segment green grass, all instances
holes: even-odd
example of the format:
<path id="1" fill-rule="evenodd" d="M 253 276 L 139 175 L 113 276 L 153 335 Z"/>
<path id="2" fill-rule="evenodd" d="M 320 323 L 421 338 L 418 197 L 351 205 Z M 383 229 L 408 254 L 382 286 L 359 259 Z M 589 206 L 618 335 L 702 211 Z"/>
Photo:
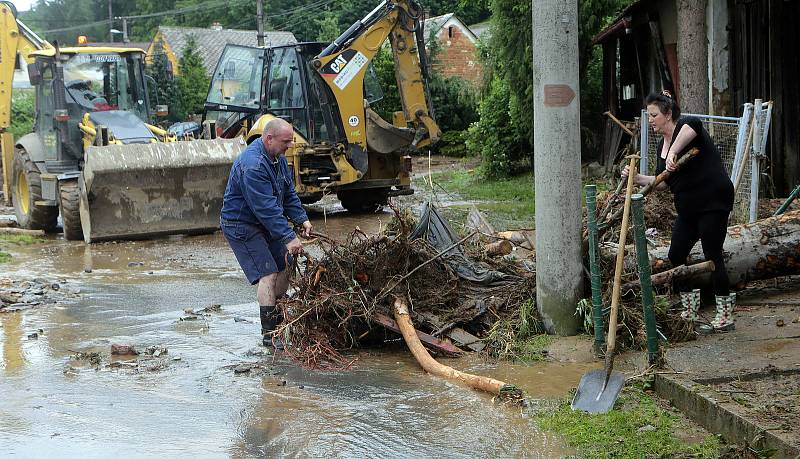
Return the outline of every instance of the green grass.
<path id="1" fill-rule="evenodd" d="M 432 173 L 432 180 L 453 196 L 446 198 L 452 200 L 455 196 L 471 201 L 476 201 L 476 206 L 498 230 L 525 228 L 533 228 L 534 224 L 535 204 L 534 178 L 532 172 L 513 177 L 500 179 L 487 179 L 481 176 L 478 168 L 473 170 L 461 169 Z M 604 179 L 593 179 L 585 183 L 593 183 L 597 185 L 598 194 L 609 190 L 609 182 Z M 465 217 L 471 209 L 469 205 L 454 205 L 453 217 Z M 415 188 L 421 188 L 425 186 L 420 177 L 419 183 L 415 183 Z"/>
<path id="2" fill-rule="evenodd" d="M 6 245 L 29 245 L 39 243 L 45 241 L 41 238 L 35 237 L 35 236 L 19 234 L 0 234 L 0 244 Z"/>
<path id="3" fill-rule="evenodd" d="M 13 256 L 3 250 L 11 246 L 19 246 L 35 244 L 44 241 L 43 239 L 28 235 L 12 234 L 0 234 L 0 264 L 10 262 Z"/>
<path id="4" fill-rule="evenodd" d="M 613 410 L 605 414 L 590 414 L 571 410 L 570 401 L 566 399 L 555 409 L 535 412 L 534 416 L 541 428 L 558 433 L 563 436 L 568 444 L 578 449 L 581 457 L 602 458 L 627 458 L 636 459 L 673 453 L 693 454 L 697 458 L 717 458 L 720 443 L 717 437 L 710 434 L 699 443 L 692 443 L 681 438 L 680 434 L 689 430 L 688 422 L 682 417 L 659 406 L 653 398 L 638 387 L 629 385 L 625 387 Z"/>

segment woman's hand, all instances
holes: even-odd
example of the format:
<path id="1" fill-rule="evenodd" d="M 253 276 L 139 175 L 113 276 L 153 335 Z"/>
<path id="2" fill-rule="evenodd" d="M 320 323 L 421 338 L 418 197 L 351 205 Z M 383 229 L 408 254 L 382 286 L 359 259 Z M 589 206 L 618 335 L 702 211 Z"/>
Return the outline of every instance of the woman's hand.
<path id="1" fill-rule="evenodd" d="M 671 151 L 669 151 L 666 158 L 666 170 L 670 172 L 674 172 L 677 168 L 676 163 L 676 154 Z"/>
<path id="2" fill-rule="evenodd" d="M 625 165 L 621 173 L 621 177 L 624 179 L 626 179 L 628 177 L 629 173 L 629 165 Z M 638 175 L 638 171 L 635 176 L 634 174 L 634 181 L 636 181 L 636 175 Z"/>

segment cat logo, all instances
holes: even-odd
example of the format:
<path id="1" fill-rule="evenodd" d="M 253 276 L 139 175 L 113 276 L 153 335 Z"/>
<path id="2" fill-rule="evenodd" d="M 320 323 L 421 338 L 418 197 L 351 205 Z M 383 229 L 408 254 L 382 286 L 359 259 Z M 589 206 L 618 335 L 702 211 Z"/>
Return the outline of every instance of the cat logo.
<path id="1" fill-rule="evenodd" d="M 341 70 L 347 63 L 347 61 L 342 54 L 336 57 L 336 58 L 330 65 L 330 67 L 334 72 L 338 74 Z"/>

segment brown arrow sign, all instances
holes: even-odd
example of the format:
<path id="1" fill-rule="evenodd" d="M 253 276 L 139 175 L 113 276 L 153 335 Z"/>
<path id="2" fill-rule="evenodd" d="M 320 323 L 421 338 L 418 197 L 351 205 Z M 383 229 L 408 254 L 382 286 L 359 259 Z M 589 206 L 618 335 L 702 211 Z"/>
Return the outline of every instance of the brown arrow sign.
<path id="1" fill-rule="evenodd" d="M 565 107 L 569 105 L 575 97 L 575 93 L 569 85 L 563 84 L 546 84 L 544 87 L 544 105 L 547 107 Z"/>

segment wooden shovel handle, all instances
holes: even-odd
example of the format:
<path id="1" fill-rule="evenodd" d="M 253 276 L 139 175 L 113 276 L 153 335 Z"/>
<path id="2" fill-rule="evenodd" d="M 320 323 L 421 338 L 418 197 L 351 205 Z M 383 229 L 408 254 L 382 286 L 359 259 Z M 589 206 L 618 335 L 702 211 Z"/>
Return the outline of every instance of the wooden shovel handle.
<path id="1" fill-rule="evenodd" d="M 609 325 L 606 356 L 613 356 L 615 350 L 616 334 L 616 328 L 620 296 L 621 278 L 624 262 L 624 249 L 627 236 L 627 230 L 629 222 L 631 202 L 631 197 L 634 185 L 633 178 L 635 173 L 629 173 L 628 177 L 620 235 L 616 261 L 614 280 L 612 294 L 612 300 Z M 629 167 L 629 171 L 634 171 L 638 157 L 634 155 L 630 157 Z"/>

